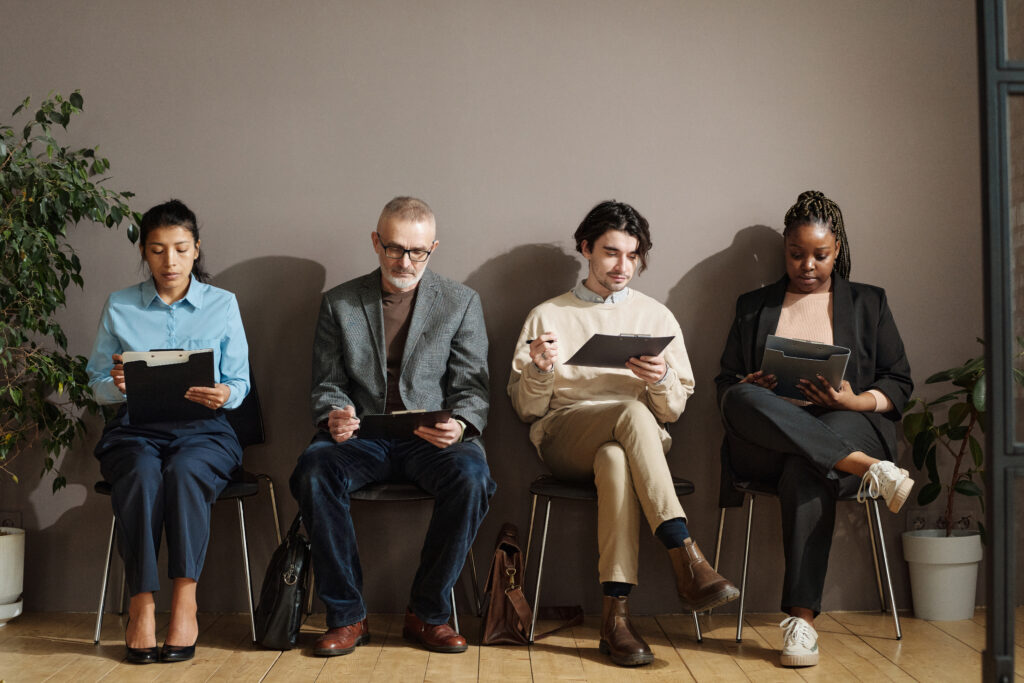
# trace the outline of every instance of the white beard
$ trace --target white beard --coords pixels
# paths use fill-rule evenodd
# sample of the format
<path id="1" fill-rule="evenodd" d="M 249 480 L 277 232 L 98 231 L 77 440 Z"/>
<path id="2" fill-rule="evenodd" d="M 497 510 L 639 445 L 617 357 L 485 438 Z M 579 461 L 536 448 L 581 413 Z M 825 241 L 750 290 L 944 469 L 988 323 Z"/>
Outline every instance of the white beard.
<path id="1" fill-rule="evenodd" d="M 395 288 L 401 290 L 407 290 L 416 286 L 421 279 L 425 271 L 425 267 L 424 269 L 415 274 L 400 278 L 393 276 L 389 270 L 382 270 L 384 279 Z"/>

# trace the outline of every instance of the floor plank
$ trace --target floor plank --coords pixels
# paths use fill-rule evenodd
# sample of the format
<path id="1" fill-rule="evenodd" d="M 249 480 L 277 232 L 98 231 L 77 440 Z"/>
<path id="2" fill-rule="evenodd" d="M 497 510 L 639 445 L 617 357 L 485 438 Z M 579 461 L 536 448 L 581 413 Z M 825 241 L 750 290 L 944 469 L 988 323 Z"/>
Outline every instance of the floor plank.
<path id="1" fill-rule="evenodd" d="M 641 681 L 828 681 L 958 681 L 979 679 L 985 638 L 985 613 L 980 609 L 973 619 L 957 622 L 928 622 L 907 616 L 903 619 L 904 639 L 896 641 L 890 616 L 878 613 L 830 613 L 816 620 L 822 657 L 819 666 L 791 670 L 778 665 L 782 636 L 779 614 L 750 614 L 745 617 L 744 642 L 735 643 L 735 615 L 723 614 L 702 617 L 703 643 L 696 643 L 691 615 L 685 614 L 634 617 L 634 624 L 656 654 L 653 665 L 627 669 L 612 665 L 598 650 L 600 619 L 591 615 L 581 625 L 558 633 L 532 646 L 478 646 L 479 618 L 467 617 L 461 626 L 471 645 L 466 653 L 450 655 L 430 653 L 401 638 L 403 615 L 370 615 L 371 642 L 343 657 L 321 658 L 311 655 L 313 643 L 326 627 L 323 613 L 306 618 L 295 649 L 283 652 L 252 646 L 247 614 L 200 614 L 200 643 L 193 661 L 171 665 L 139 666 L 124 662 L 124 617 L 106 616 L 99 646 L 92 643 L 94 614 L 26 614 L 0 629 L 0 680 L 8 683 L 122 681 L 261 681 L 272 683 L 351 680 L 402 683 L 409 681 L 586 681 L 594 683 Z M 1024 683 L 1024 647 L 1016 647 L 1017 679 Z M 158 615 L 158 642 L 165 636 L 168 614 Z M 1018 627 L 1024 618 L 1024 609 L 1017 609 Z"/>

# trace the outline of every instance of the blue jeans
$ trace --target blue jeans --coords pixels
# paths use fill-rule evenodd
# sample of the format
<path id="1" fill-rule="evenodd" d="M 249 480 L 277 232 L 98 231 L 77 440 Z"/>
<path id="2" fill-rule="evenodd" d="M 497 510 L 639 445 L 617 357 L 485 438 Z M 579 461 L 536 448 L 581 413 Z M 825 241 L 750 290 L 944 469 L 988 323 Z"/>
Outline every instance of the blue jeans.
<path id="1" fill-rule="evenodd" d="M 350 494 L 370 483 L 388 480 L 411 480 L 436 499 L 411 592 L 409 608 L 428 625 L 446 623 L 451 613 L 450 595 L 495 489 L 482 449 L 474 443 L 458 443 L 442 450 L 423 440 L 351 439 L 338 445 L 326 432 L 318 432 L 297 463 L 290 479 L 290 488 L 299 505 L 311 542 L 318 595 L 326 605 L 328 629 L 360 622 L 367 614 L 362 595 L 362 573 L 350 510 Z"/>

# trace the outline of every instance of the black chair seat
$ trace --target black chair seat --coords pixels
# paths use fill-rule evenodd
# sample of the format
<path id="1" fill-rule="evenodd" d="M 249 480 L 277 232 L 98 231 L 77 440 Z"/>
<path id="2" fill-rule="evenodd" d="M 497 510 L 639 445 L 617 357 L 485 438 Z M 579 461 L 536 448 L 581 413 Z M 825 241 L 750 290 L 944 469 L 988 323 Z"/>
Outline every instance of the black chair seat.
<path id="1" fill-rule="evenodd" d="M 350 495 L 351 499 L 373 501 L 404 501 L 433 500 L 434 497 L 412 482 L 404 481 L 382 481 L 368 484 Z"/>
<path id="2" fill-rule="evenodd" d="M 223 500 L 234 499 L 253 496 L 259 494 L 259 481 L 257 477 L 244 469 L 239 472 L 236 472 L 236 478 L 229 482 L 222 493 L 218 496 L 218 500 Z M 111 495 L 112 487 L 110 483 L 104 480 L 94 483 L 94 491 L 101 495 Z"/>
<path id="3" fill-rule="evenodd" d="M 776 486 L 769 483 L 754 481 L 733 481 L 732 488 L 741 493 L 755 495 L 765 495 L 775 497 L 779 496 Z M 857 493 L 854 491 L 849 493 L 840 495 L 837 499 L 841 501 L 857 501 Z"/>
<path id="4" fill-rule="evenodd" d="M 581 500 L 597 500 L 597 490 L 592 481 L 580 481 L 576 482 L 560 480 L 549 474 L 545 474 L 537 477 L 530 485 L 530 493 L 536 496 L 542 496 L 550 498 L 557 498 Z M 682 478 L 673 476 L 673 482 L 675 490 L 677 496 L 684 496 L 692 494 L 695 490 L 694 484 L 690 481 Z"/>

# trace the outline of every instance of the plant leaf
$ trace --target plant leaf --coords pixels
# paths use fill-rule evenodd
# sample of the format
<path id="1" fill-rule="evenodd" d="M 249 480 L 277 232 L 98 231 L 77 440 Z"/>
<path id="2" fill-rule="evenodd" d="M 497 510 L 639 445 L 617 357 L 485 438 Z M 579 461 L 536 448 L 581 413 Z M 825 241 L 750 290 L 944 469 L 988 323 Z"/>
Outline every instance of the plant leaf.
<path id="1" fill-rule="evenodd" d="M 941 484 L 933 482 L 925 485 L 919 492 L 917 501 L 920 506 L 924 506 L 934 501 L 941 492 L 942 488 Z"/>

